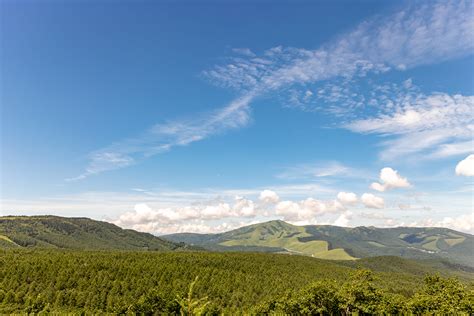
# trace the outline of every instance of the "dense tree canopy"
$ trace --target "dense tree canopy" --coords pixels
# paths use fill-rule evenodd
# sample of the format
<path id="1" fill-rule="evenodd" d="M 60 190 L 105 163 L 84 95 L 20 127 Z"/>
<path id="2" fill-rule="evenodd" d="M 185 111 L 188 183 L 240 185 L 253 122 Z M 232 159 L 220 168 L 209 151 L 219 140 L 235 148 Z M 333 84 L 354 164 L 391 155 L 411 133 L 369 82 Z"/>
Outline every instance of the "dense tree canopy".
<path id="1" fill-rule="evenodd" d="M 132 252 L 47 251 L 9 250 L 0 252 L 0 313 L 24 312 L 29 313 L 51 312 L 94 313 L 108 313 L 196 315 L 266 313 L 313 314 L 359 314 L 411 312 L 417 314 L 433 313 L 454 314 L 472 313 L 474 296 L 468 278 L 461 281 L 431 273 L 424 281 L 418 267 L 411 262 L 379 258 L 370 262 L 375 272 L 365 269 L 355 269 L 346 263 L 320 260 L 308 257 L 270 254 L 188 252 L 184 253 Z M 386 265 L 398 265 L 395 272 L 387 270 Z"/>
<path id="2" fill-rule="evenodd" d="M 443 278 L 438 275 L 429 275 L 425 277 L 422 289 L 409 298 L 401 295 L 388 292 L 375 286 L 373 273 L 366 269 L 358 269 L 350 274 L 349 279 L 341 284 L 329 280 L 317 281 L 301 291 L 262 304 L 255 309 L 255 314 L 275 314 L 334 315 L 410 314 L 423 315 L 437 314 L 448 315 L 471 315 L 474 311 L 474 292 L 472 288 L 468 290 L 465 285 L 453 278 Z"/>

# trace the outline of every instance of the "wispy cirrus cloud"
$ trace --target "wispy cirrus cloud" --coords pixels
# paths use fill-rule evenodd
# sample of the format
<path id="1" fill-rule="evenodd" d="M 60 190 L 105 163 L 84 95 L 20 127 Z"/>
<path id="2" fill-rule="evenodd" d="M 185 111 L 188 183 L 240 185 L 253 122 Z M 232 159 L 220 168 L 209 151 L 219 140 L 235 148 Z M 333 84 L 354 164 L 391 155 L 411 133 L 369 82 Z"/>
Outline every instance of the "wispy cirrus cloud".
<path id="1" fill-rule="evenodd" d="M 433 152 L 432 156 L 436 158 L 438 158 L 461 155 L 473 152 L 474 150 L 474 140 L 472 139 L 470 140 L 444 144 L 438 146 L 437 150 Z"/>
<path id="2" fill-rule="evenodd" d="M 310 179 L 314 178 L 335 177 L 339 177 L 343 178 L 348 177 L 357 178 L 368 177 L 368 173 L 362 170 L 350 167 L 341 163 L 337 161 L 330 161 L 326 162 L 321 162 L 300 164 L 286 168 L 281 172 L 276 175 L 277 178 L 290 180 L 297 179 Z"/>
<path id="3" fill-rule="evenodd" d="M 240 56 L 232 58 L 228 64 L 219 65 L 203 73 L 215 85 L 235 89 L 241 95 L 223 108 L 196 119 L 174 121 L 154 126 L 143 134 L 131 139 L 121 141 L 89 154 L 89 165 L 82 174 L 69 180 L 79 180 L 95 174 L 132 165 L 144 159 L 168 150 L 176 146 L 184 146 L 230 129 L 242 127 L 248 123 L 250 104 L 258 97 L 270 93 L 275 94 L 288 93 L 303 88 L 307 85 L 337 78 L 351 79 L 364 77 L 369 73 L 375 74 L 393 69 L 402 70 L 422 65 L 440 62 L 472 53 L 474 46 L 473 34 L 474 20 L 471 16 L 473 1 L 453 1 L 451 2 L 430 2 L 412 5 L 387 17 L 376 17 L 360 24 L 352 31 L 344 34 L 315 50 L 299 48 L 278 47 L 272 48 L 258 55 L 247 49 L 238 49 L 234 51 Z M 397 150 L 409 150 L 401 137 L 399 143 L 395 142 L 391 145 Z M 442 137 L 446 140 L 451 137 L 433 135 L 439 130 L 428 136 L 434 144 L 444 143 L 435 139 Z M 362 129 L 363 121 L 356 122 L 351 127 L 362 132 L 376 132 Z M 308 100 L 314 95 L 313 91 L 305 89 L 304 95 Z M 340 108 L 334 108 L 332 112 L 345 111 Z M 334 93 L 345 94 L 344 90 Z M 395 114 L 404 115 L 403 111 Z"/>
<path id="4" fill-rule="evenodd" d="M 89 163 L 84 172 L 78 176 L 66 180 L 71 181 L 81 180 L 89 176 L 106 171 L 127 167 L 153 156 L 170 150 L 174 147 L 179 146 L 185 146 L 201 140 L 213 135 L 244 126 L 250 121 L 249 110 L 249 103 L 253 96 L 248 94 L 231 102 L 228 106 L 198 118 L 183 120 L 172 121 L 164 124 L 157 124 L 146 131 L 137 137 L 123 140 L 89 154 Z"/>
<path id="5" fill-rule="evenodd" d="M 311 50 L 296 48 L 277 47 L 267 50 L 261 55 L 250 58 L 235 57 L 226 65 L 220 65 L 204 73 L 215 84 L 241 90 L 249 91 L 253 90 L 268 91 L 291 86 L 291 84 L 304 84 L 339 77 L 349 78 L 355 75 L 363 76 L 369 72 L 377 72 L 386 71 L 391 68 L 406 69 L 421 65 L 439 62 L 471 54 L 474 47 L 473 36 L 474 21 L 471 17 L 472 1 L 452 1 L 450 2 L 433 2 L 411 6 L 387 17 L 379 17 L 363 22 L 352 31 L 342 35 L 316 50 Z"/>
<path id="6" fill-rule="evenodd" d="M 450 95 L 442 93 L 437 93 L 428 96 L 420 95 L 414 98 L 410 97 L 399 103 L 388 113 L 380 113 L 373 117 L 355 120 L 345 125 L 345 128 L 355 132 L 373 134 L 384 136 L 395 136 L 382 143 L 384 149 L 381 154 L 381 158 L 385 160 L 392 160 L 401 156 L 422 152 L 435 157 L 443 157 L 472 151 L 472 137 L 474 129 L 474 96 Z"/>
<path id="7" fill-rule="evenodd" d="M 412 80 L 408 79 L 400 83 L 377 83 L 371 80 L 349 80 L 343 79 L 323 84 L 317 88 L 313 89 L 314 93 L 307 97 L 308 90 L 292 90 L 288 101 L 290 106 L 299 108 L 306 111 L 320 111 L 329 113 L 337 118 L 336 127 L 341 127 L 357 133 L 376 135 L 380 137 L 382 150 L 379 155 L 382 160 L 393 160 L 401 156 L 408 157 L 423 154 L 425 159 L 435 159 L 465 154 L 472 152 L 473 145 L 472 138 L 474 126 L 474 96 L 452 95 L 436 92 L 429 94 L 422 93 Z"/>

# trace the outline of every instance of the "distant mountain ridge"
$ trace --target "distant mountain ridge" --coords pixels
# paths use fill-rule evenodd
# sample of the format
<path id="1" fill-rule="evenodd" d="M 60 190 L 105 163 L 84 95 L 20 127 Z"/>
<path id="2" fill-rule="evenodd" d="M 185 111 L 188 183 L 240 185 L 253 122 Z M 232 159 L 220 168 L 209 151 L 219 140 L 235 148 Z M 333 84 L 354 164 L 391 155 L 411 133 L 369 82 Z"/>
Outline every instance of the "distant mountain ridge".
<path id="1" fill-rule="evenodd" d="M 23 248 L 27 247 L 73 249 L 88 250 L 150 250 L 167 251 L 187 248 L 185 245 L 162 239 L 151 234 L 139 232 L 133 230 L 123 229 L 111 223 L 93 220 L 88 218 L 69 218 L 54 216 L 5 216 L 0 218 L 0 248 Z"/>
<path id="2" fill-rule="evenodd" d="M 337 260 L 350 260 L 378 256 L 396 256 L 413 259 L 423 259 L 444 258 L 456 263 L 474 267 L 474 236 L 469 234 L 460 232 L 445 228 L 417 227 L 404 227 L 390 228 L 362 227 L 350 228 L 326 225 L 295 226 L 283 221 L 276 220 L 252 225 L 218 234 L 195 234 L 187 233 L 166 235 L 160 237 L 172 241 L 195 245 L 211 250 L 222 251 L 249 251 L 280 252 L 306 255 L 318 258 Z"/>
<path id="3" fill-rule="evenodd" d="M 386 228 L 366 227 L 351 228 L 323 225 L 296 226 L 279 220 L 256 224 L 218 234 L 202 234 L 186 233 L 174 234 L 157 237 L 151 234 L 121 228 L 111 223 L 98 221 L 87 218 L 69 218 L 54 216 L 0 216 L 0 248 L 24 248 L 28 247 L 88 250 L 148 250 L 167 251 L 189 249 L 204 249 L 216 251 L 272 252 L 305 255 L 323 259 L 352 261 L 356 259 L 380 256 L 396 256 L 411 259 L 447 259 L 453 263 L 474 267 L 474 236 L 445 228 L 409 227 Z"/>

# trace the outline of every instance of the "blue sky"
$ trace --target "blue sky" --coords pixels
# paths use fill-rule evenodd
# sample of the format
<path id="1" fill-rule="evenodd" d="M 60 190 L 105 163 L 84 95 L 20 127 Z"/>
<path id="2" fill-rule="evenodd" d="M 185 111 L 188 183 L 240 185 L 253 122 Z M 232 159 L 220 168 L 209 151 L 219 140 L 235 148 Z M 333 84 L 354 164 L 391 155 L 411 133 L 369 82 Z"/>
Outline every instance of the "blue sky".
<path id="1" fill-rule="evenodd" d="M 282 1 L 271 5 L 267 2 L 197 2 L 110 1 L 2 1 L 1 6 L 1 63 L 2 85 L 1 110 L 1 214 L 49 214 L 90 217 L 157 234 L 182 231 L 220 231 L 255 222 L 278 218 L 297 224 L 373 225 L 385 227 L 401 225 L 443 226 L 473 232 L 473 167 L 474 91 L 473 78 L 474 26 L 472 2 Z"/>

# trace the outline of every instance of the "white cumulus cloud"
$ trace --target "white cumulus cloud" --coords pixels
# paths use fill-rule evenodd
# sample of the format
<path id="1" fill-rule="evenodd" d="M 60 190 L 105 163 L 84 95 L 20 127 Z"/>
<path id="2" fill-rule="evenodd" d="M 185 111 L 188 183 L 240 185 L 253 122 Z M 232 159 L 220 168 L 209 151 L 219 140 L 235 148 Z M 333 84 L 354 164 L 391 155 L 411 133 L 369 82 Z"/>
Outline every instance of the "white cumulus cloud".
<path id="1" fill-rule="evenodd" d="M 339 192 L 337 196 L 337 198 L 342 204 L 349 205 L 353 205 L 357 203 L 358 201 L 357 195 L 355 193 L 349 192 Z"/>
<path id="2" fill-rule="evenodd" d="M 472 233 L 474 230 L 474 213 L 470 213 L 472 214 L 457 216 L 459 217 L 446 217 L 442 220 L 437 223 L 436 226 L 446 227 L 461 231 L 470 232 Z"/>
<path id="3" fill-rule="evenodd" d="M 368 208 L 371 208 L 380 209 L 384 208 L 384 199 L 380 197 L 378 197 L 372 194 L 368 193 L 365 193 L 361 196 L 361 200 L 364 205 Z"/>
<path id="4" fill-rule="evenodd" d="M 474 154 L 471 154 L 463 160 L 458 163 L 455 169 L 456 175 L 465 176 L 474 176 Z"/>
<path id="5" fill-rule="evenodd" d="M 278 202 L 280 198 L 279 197 L 277 193 L 271 190 L 264 190 L 260 193 L 259 198 L 259 200 L 264 203 L 267 204 L 274 204 Z"/>
<path id="6" fill-rule="evenodd" d="M 334 221 L 333 225 L 338 226 L 345 227 L 349 226 L 349 222 L 352 217 L 353 213 L 349 211 L 347 211 L 343 213 Z"/>
<path id="7" fill-rule="evenodd" d="M 406 178 L 401 177 L 398 173 L 399 172 L 391 168 L 387 167 L 380 171 L 380 183 L 376 182 L 372 183 L 370 187 L 375 190 L 381 192 L 387 191 L 387 190 L 395 188 L 403 188 L 410 187 L 411 185 Z"/>
<path id="8" fill-rule="evenodd" d="M 254 202 L 251 200 L 246 199 L 242 197 L 236 197 L 234 207 L 234 211 L 239 215 L 243 217 L 253 217 L 257 215 L 257 210 Z"/>
<path id="9" fill-rule="evenodd" d="M 308 198 L 299 202 L 291 201 L 282 201 L 277 204 L 275 208 L 275 214 L 283 216 L 284 220 L 295 222 L 295 220 L 299 222 L 311 219 L 315 219 L 316 216 L 327 213 L 335 213 L 345 211 L 345 207 L 337 200 L 322 201 L 312 198 Z"/>
<path id="10" fill-rule="evenodd" d="M 225 202 L 211 202 L 207 204 L 202 204 L 178 207 L 151 208 L 147 203 L 140 203 L 134 206 L 134 211 L 126 212 L 120 215 L 114 223 L 120 226 L 129 227 L 135 227 L 139 225 L 154 223 L 162 225 L 165 224 L 172 224 L 185 221 L 194 220 L 217 220 L 229 218 L 255 217 L 258 211 L 253 201 L 240 197 L 236 197 L 232 205 Z"/>
<path id="11" fill-rule="evenodd" d="M 467 232 L 472 234 L 474 231 L 474 213 L 470 214 L 465 214 L 454 217 L 445 217 L 440 220 L 435 220 L 431 218 L 426 219 L 419 221 L 412 222 L 405 226 L 416 227 L 444 227 L 459 231 Z"/>

